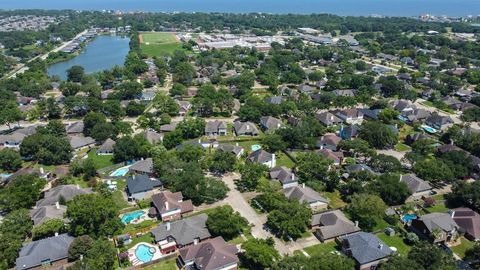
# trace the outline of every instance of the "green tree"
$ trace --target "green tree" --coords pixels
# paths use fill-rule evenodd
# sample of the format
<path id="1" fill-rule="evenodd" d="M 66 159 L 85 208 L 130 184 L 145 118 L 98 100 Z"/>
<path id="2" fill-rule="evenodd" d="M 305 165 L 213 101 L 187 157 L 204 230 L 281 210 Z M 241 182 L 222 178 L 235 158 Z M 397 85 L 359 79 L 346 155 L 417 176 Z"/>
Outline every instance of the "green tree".
<path id="1" fill-rule="evenodd" d="M 188 144 L 184 144 L 178 149 L 177 149 L 176 153 L 180 159 L 184 161 L 185 162 L 200 162 L 201 160 L 205 155 L 205 151 L 201 145 Z"/>
<path id="2" fill-rule="evenodd" d="M 283 141 L 283 139 L 281 135 L 273 133 L 269 133 L 264 135 L 263 135 L 261 139 L 261 144 L 265 150 L 274 153 L 278 151 L 282 151 L 286 149 L 287 147 L 287 143 Z"/>
<path id="3" fill-rule="evenodd" d="M 94 241 L 90 236 L 86 235 L 82 235 L 74 239 L 72 243 L 70 245 L 68 251 L 68 257 L 69 261 L 74 261 L 79 260 L 81 256 L 85 256 L 90 249 L 92 248 Z"/>
<path id="4" fill-rule="evenodd" d="M 14 266 L 15 260 L 18 256 L 18 252 L 21 248 L 23 243 L 27 236 L 31 231 L 33 226 L 27 209 L 20 209 L 9 213 L 5 216 L 0 224 L 0 265 L 6 269 Z"/>
<path id="5" fill-rule="evenodd" d="M 242 249 L 245 251 L 242 253 L 242 257 L 248 265 L 251 265 L 253 269 L 260 268 L 267 268 L 271 266 L 275 260 L 279 260 L 280 256 L 277 250 L 275 249 L 273 239 L 266 239 L 268 240 L 260 239 L 250 239 L 242 244 Z"/>
<path id="6" fill-rule="evenodd" d="M 27 209 L 33 206 L 38 199 L 40 198 L 41 192 L 45 185 L 46 181 L 33 174 L 26 174 L 17 176 L 6 186 L 0 190 L 0 205 L 2 205 L 2 208 L 11 211 L 17 210 L 23 208 Z"/>
<path id="7" fill-rule="evenodd" d="M 90 112 L 85 116 L 83 120 L 84 124 L 84 128 L 83 133 L 87 136 L 91 136 L 92 131 L 95 126 L 99 124 L 104 124 L 108 121 L 106 121 L 106 117 L 101 113 L 95 112 Z"/>
<path id="8" fill-rule="evenodd" d="M 417 262 L 406 257 L 400 256 L 394 256 L 387 261 L 381 264 L 380 263 L 379 269 L 382 270 L 395 270 L 414 269 L 422 269 L 423 267 L 417 263 Z"/>
<path id="9" fill-rule="evenodd" d="M 142 137 L 137 137 L 133 138 L 128 136 L 124 136 L 116 141 L 114 148 L 114 154 L 113 158 L 115 162 L 121 162 L 125 161 L 134 160 L 147 157 L 150 144 Z"/>
<path id="10" fill-rule="evenodd" d="M 379 221 L 384 217 L 387 206 L 381 198 L 376 195 L 364 194 L 357 194 L 352 196 L 351 201 L 347 208 L 348 213 L 349 213 L 353 220 L 360 222 L 360 227 L 367 230 L 371 230 L 377 223 Z"/>
<path id="11" fill-rule="evenodd" d="M 457 269 L 453 257 L 449 254 L 441 250 L 438 246 L 429 243 L 424 241 L 418 244 L 412 248 L 408 255 L 408 259 L 416 262 L 422 266 L 426 270 L 452 270 Z"/>
<path id="12" fill-rule="evenodd" d="M 241 177 L 239 181 L 238 182 L 238 186 L 240 190 L 247 191 L 252 191 L 256 189 L 259 181 L 262 176 L 266 173 L 267 169 L 265 165 L 257 163 L 248 163 L 241 167 L 240 171 L 241 175 Z"/>
<path id="13" fill-rule="evenodd" d="M 210 171 L 214 172 L 215 173 L 224 174 L 224 173 L 233 171 L 235 169 L 235 165 L 237 160 L 235 155 L 233 153 L 229 152 L 215 151 L 212 156 L 211 163 L 209 167 Z"/>
<path id="14" fill-rule="evenodd" d="M 221 236 L 228 241 L 238 236 L 248 225 L 248 221 L 237 212 L 234 212 L 231 206 L 228 205 L 215 208 L 210 212 L 208 214 L 208 219 L 206 224 L 208 229 L 212 235 L 217 236 Z"/>
<path id="15" fill-rule="evenodd" d="M 111 242 L 106 239 L 94 240 L 92 247 L 87 251 L 87 252 L 83 260 L 76 262 L 71 269 L 76 270 L 87 270 L 91 269 L 106 270 L 114 269 L 114 265 L 117 259 L 117 252 L 112 242 Z"/>
<path id="16" fill-rule="evenodd" d="M 479 243 L 475 243 L 474 246 L 466 250 L 464 260 L 472 263 L 469 265 L 475 269 L 480 269 L 480 245 Z"/>
<path id="17" fill-rule="evenodd" d="M 279 208 L 272 211 L 268 214 L 267 219 L 267 224 L 277 235 L 285 240 L 296 239 L 300 238 L 302 234 L 307 230 L 309 225 L 311 221 L 311 210 L 305 205 L 301 204 L 297 201 L 292 201 L 287 203 L 281 204 Z"/>
<path id="18" fill-rule="evenodd" d="M 372 146 L 378 149 L 390 148 L 394 146 L 398 141 L 398 136 L 386 125 L 380 122 L 376 121 L 369 121 L 364 123 L 361 127 L 359 135 L 360 138 L 368 142 Z"/>
<path id="19" fill-rule="evenodd" d="M 373 170 L 383 173 L 388 172 L 401 172 L 402 170 L 402 166 L 399 160 L 395 157 L 382 154 L 379 154 L 374 156 L 370 159 L 369 164 Z"/>
<path id="20" fill-rule="evenodd" d="M 454 179 L 454 175 L 450 167 L 446 163 L 441 160 L 433 158 L 434 159 L 425 159 L 418 162 L 413 166 L 413 171 L 421 178 L 428 181 L 433 182 L 450 181 Z"/>
<path id="21" fill-rule="evenodd" d="M 172 98 L 168 96 L 163 93 L 158 93 L 155 97 L 153 101 L 153 105 L 156 110 L 157 115 L 160 115 L 165 113 L 173 117 L 173 116 L 177 116 L 179 112 L 179 106 Z"/>
<path id="22" fill-rule="evenodd" d="M 20 147 L 20 153 L 24 158 L 31 159 L 35 160 L 42 164 L 47 165 L 54 165 L 65 164 L 69 162 L 72 156 L 72 148 L 66 136 L 60 136 L 53 134 L 45 134 L 38 133 L 25 137 Z"/>
<path id="23" fill-rule="evenodd" d="M 51 219 L 35 227 L 32 231 L 32 236 L 33 240 L 43 239 L 44 238 L 53 236 L 57 233 L 61 234 L 62 233 L 66 232 L 66 227 L 62 219 Z"/>
<path id="24" fill-rule="evenodd" d="M 0 100 L 0 124 L 2 125 L 6 124 L 7 125 L 9 129 L 11 129 L 11 125 L 12 123 L 20 121 L 22 118 L 22 114 L 15 101 L 9 100 Z"/>
<path id="25" fill-rule="evenodd" d="M 75 82 L 78 83 L 82 81 L 82 80 L 85 75 L 85 71 L 83 67 L 81 66 L 76 65 L 74 66 L 73 66 L 67 70 L 67 80 L 71 82 Z"/>
<path id="26" fill-rule="evenodd" d="M 99 194 L 87 194 L 83 195 L 77 196 L 72 200 L 68 202 L 68 206 L 66 216 L 70 221 L 69 225 L 71 234 L 77 236 L 87 234 L 93 237 L 111 236 L 120 231 L 124 226 L 118 217 L 118 210 L 112 197 Z"/>
<path id="27" fill-rule="evenodd" d="M 398 176 L 400 175 L 387 173 L 380 176 L 377 181 L 370 183 L 367 189 L 375 193 L 380 197 L 383 198 L 386 204 L 391 206 L 404 204 L 406 199 L 412 194 L 408 187 L 405 183 L 399 181 L 400 177 Z"/>
<path id="28" fill-rule="evenodd" d="M 5 171 L 12 172 L 16 171 L 21 168 L 22 164 L 22 160 L 20 155 L 19 152 L 6 148 L 1 150 L 0 151 L 0 169 Z"/>
<path id="29" fill-rule="evenodd" d="M 305 183 L 321 183 L 326 185 L 329 184 L 329 177 L 328 170 L 332 163 L 332 161 L 323 157 L 323 156 L 311 152 L 309 153 L 302 153 L 298 155 L 297 160 L 297 174 L 300 182 Z M 334 188 L 334 186 L 329 186 L 330 189 Z"/>
<path id="30" fill-rule="evenodd" d="M 298 269 L 307 270 L 349 270 L 354 269 L 355 265 L 354 261 L 346 256 L 329 253 L 319 253 L 321 254 L 316 254 L 308 258 L 302 255 L 287 256 L 278 261 L 273 265 L 272 270 Z"/>

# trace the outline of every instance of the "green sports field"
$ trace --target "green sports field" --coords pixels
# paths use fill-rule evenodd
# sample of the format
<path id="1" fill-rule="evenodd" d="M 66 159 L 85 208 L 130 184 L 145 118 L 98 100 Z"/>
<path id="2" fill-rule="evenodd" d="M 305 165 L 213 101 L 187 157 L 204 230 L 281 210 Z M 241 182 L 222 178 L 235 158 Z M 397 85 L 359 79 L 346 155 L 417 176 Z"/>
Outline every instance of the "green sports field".
<path id="1" fill-rule="evenodd" d="M 142 52 L 146 54 L 151 57 L 158 57 L 163 56 L 172 55 L 174 51 L 179 50 L 184 50 L 182 47 L 180 42 L 176 40 L 175 34 L 171 33 L 161 32 L 141 32 L 140 37 L 141 45 L 140 45 Z"/>

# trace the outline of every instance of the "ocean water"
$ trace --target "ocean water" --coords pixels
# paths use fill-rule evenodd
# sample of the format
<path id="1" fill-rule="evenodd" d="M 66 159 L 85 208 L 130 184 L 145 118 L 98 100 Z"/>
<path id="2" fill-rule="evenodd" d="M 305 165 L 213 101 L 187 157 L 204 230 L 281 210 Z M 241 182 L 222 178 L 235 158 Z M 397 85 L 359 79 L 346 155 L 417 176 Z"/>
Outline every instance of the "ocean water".
<path id="1" fill-rule="evenodd" d="M 342 15 L 365 16 L 376 14 L 390 16 L 417 16 L 421 14 L 429 14 L 455 16 L 480 15 L 480 0 L 0 0 L 0 9 L 48 9 L 109 10 L 137 11 L 190 12 L 231 12 L 236 13 L 255 12 L 278 13 L 298 13 L 302 14 L 319 13 L 329 13 Z"/>

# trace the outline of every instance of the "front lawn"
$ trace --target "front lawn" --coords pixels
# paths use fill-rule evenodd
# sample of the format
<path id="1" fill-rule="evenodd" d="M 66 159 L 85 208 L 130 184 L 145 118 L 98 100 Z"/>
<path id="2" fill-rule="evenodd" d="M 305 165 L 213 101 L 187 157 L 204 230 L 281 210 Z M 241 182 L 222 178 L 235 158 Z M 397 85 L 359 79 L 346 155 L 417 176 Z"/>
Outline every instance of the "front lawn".
<path id="1" fill-rule="evenodd" d="M 398 253 L 404 256 L 408 255 L 408 254 L 412 247 L 406 244 L 405 245 L 404 239 L 397 235 L 391 236 L 389 236 L 384 233 L 380 233 L 376 235 L 383 241 L 384 243 L 390 247 L 394 247 L 397 249 Z"/>
<path id="2" fill-rule="evenodd" d="M 305 249 L 303 250 L 311 256 L 313 256 L 321 254 L 330 253 L 338 250 L 337 245 L 335 241 L 330 241 L 332 242 L 318 244 L 316 245 L 305 248 Z"/>
<path id="3" fill-rule="evenodd" d="M 458 245 L 450 248 L 456 254 L 463 259 L 465 257 L 465 253 L 466 251 L 474 246 L 474 242 L 469 241 L 469 240 L 462 236 L 460 239 L 461 243 Z"/>

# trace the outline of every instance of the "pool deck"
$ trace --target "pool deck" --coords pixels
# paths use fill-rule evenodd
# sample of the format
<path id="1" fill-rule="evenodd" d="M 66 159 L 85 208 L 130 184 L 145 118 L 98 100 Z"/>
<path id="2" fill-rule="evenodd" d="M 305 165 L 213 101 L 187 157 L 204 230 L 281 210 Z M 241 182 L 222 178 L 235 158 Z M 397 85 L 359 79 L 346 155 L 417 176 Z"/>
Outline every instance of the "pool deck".
<path id="1" fill-rule="evenodd" d="M 137 210 L 130 212 L 119 215 L 119 217 L 121 220 L 123 216 L 136 212 L 143 211 L 144 213 L 143 215 L 138 218 L 137 218 L 133 220 L 126 224 L 138 224 L 144 221 L 151 220 L 155 220 L 155 218 L 150 218 L 148 215 L 148 210 L 150 209 L 139 209 L 141 210 Z M 123 223 L 123 220 L 122 221 Z"/>
<path id="2" fill-rule="evenodd" d="M 129 259 L 133 266 L 137 266 L 145 263 L 138 259 L 135 254 L 135 251 L 139 245 L 145 245 L 147 246 L 155 249 L 155 253 L 154 253 L 152 258 L 151 261 L 160 259 L 161 258 L 164 256 L 160 251 L 158 247 L 152 244 L 151 244 L 144 242 L 140 242 L 128 250 L 128 255 Z"/>

